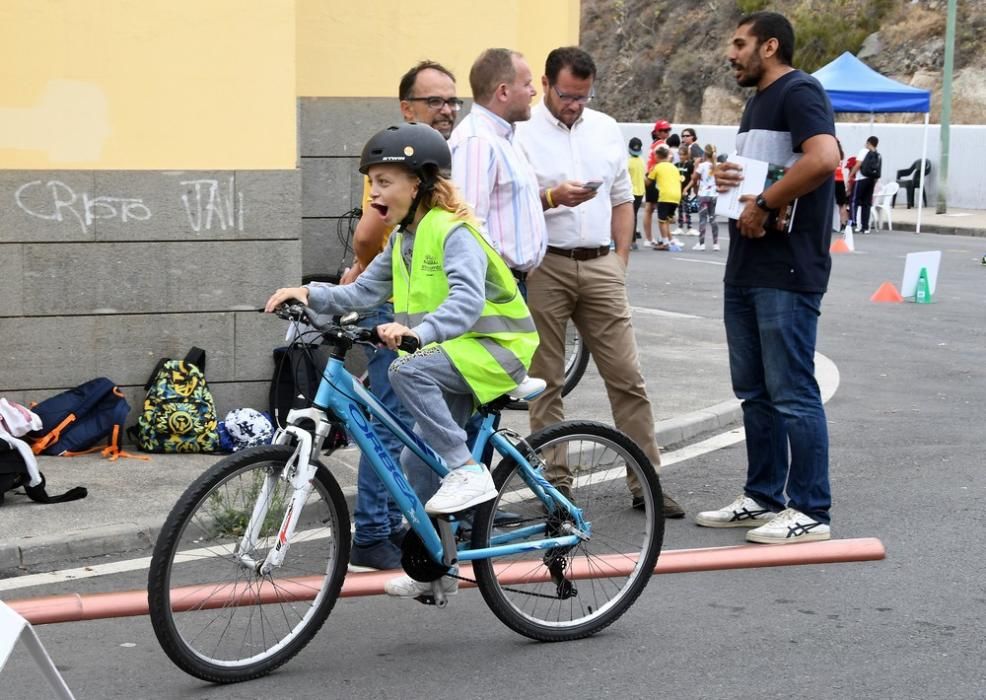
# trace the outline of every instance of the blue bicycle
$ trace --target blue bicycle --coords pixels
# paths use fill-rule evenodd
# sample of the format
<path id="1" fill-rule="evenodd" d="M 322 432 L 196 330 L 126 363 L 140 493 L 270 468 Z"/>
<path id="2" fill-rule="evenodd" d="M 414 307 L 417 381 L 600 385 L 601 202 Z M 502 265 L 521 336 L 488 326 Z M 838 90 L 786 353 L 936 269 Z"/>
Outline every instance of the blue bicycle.
<path id="1" fill-rule="evenodd" d="M 357 314 L 321 325 L 307 306 L 295 305 L 279 309 L 279 316 L 314 327 L 332 351 L 311 407 L 293 410 L 270 446 L 255 447 L 226 457 L 205 472 L 181 496 L 162 527 L 152 557 L 148 583 L 150 614 L 155 633 L 167 655 L 185 672 L 213 683 L 239 682 L 267 674 L 297 654 L 322 626 L 339 596 L 347 570 L 351 540 L 350 520 L 341 488 L 318 458 L 344 429 L 364 452 L 411 526 L 402 543 L 402 566 L 413 579 L 433 583 L 424 601 L 443 607 L 447 601 L 441 581 L 447 575 L 470 581 L 469 565 L 484 599 L 498 619 L 522 635 L 541 641 L 565 641 L 589 636 L 616 621 L 640 595 L 653 572 L 663 540 L 662 496 L 657 474 L 639 447 L 620 431 L 593 421 L 564 421 L 525 438 L 497 428 L 499 413 L 512 399 L 505 395 L 480 408 L 485 420 L 472 452 L 478 461 L 490 442 L 501 459 L 493 472 L 498 498 L 457 515 L 429 518 L 395 460 L 382 448 L 375 425 L 392 432 L 441 476 L 449 471 L 444 459 L 386 410 L 344 366 L 345 354 L 357 344 L 374 343 L 375 332 L 357 327 Z"/>

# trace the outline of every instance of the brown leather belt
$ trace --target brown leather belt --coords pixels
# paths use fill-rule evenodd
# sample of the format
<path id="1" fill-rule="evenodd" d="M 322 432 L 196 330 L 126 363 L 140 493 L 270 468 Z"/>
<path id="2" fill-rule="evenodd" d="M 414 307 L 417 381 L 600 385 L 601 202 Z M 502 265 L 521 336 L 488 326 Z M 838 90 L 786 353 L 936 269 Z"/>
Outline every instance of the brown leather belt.
<path id="1" fill-rule="evenodd" d="M 606 246 L 587 248 L 573 248 L 569 249 L 550 246 L 547 246 L 547 252 L 569 258 L 578 261 L 583 261 L 598 258 L 607 255 L 610 251 L 610 246 Z"/>

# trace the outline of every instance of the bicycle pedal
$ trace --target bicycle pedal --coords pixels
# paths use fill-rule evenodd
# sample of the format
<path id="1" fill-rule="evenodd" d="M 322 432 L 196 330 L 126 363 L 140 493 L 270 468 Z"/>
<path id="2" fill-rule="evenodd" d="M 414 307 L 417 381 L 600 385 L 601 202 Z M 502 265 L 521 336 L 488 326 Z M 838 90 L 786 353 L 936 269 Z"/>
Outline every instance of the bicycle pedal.
<path id="1" fill-rule="evenodd" d="M 414 598 L 416 601 L 425 605 L 433 606 L 439 609 L 447 608 L 448 602 L 447 598 L 443 595 L 439 601 L 433 593 L 429 593 L 427 594 L 422 594 Z"/>

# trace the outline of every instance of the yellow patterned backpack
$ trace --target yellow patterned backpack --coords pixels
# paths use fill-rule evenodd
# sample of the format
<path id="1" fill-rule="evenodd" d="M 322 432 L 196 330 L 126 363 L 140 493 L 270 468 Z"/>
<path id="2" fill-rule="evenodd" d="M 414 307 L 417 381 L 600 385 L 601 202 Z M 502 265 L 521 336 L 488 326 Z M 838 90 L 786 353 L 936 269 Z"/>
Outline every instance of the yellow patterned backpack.
<path id="1" fill-rule="evenodd" d="M 129 429 L 128 433 L 141 450 L 160 453 L 205 453 L 219 451 L 218 421 L 214 401 L 205 379 L 205 351 L 194 346 L 183 360 L 162 359 L 158 363 L 145 386 L 147 394 L 136 426 Z"/>

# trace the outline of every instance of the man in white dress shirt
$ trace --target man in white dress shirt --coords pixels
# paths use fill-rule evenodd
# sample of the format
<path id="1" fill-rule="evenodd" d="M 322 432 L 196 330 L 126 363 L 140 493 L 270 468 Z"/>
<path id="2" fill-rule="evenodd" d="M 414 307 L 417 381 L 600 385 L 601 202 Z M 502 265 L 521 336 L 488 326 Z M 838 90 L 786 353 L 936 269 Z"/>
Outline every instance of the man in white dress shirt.
<path id="1" fill-rule="evenodd" d="M 655 436 L 653 412 L 642 377 L 624 278 L 634 229 L 632 191 L 621 132 L 612 117 L 585 107 L 592 98 L 596 68 L 590 54 L 576 47 L 563 47 L 550 52 L 542 79 L 543 101 L 532 109 L 531 119 L 518 126 L 516 139 L 536 171 L 548 236 L 547 254 L 528 279 L 528 302 L 541 339 L 529 375 L 547 380 L 547 390 L 529 404 L 532 431 L 565 419 L 561 394 L 564 378 L 565 327 L 571 318 L 587 344 L 605 383 L 616 427 L 629 434 L 659 470 L 660 455 Z M 665 517 L 683 518 L 684 510 L 665 491 L 663 509 Z M 570 486 L 572 477 L 558 468 L 547 476 L 559 487 Z M 644 507 L 637 483 L 628 480 L 634 507 Z"/>

